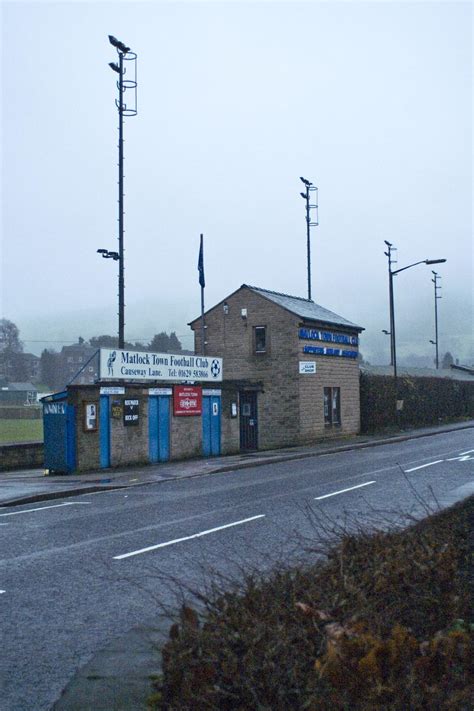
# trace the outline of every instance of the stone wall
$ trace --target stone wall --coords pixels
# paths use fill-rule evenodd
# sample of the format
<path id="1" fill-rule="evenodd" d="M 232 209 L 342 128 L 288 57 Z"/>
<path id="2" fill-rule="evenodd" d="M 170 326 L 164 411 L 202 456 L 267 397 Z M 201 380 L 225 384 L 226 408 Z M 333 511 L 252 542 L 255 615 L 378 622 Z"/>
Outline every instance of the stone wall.
<path id="1" fill-rule="evenodd" d="M 21 443 L 19 444 L 12 444 L 0 445 L 0 471 L 7 471 L 17 469 L 31 469 L 42 468 L 44 465 L 44 448 L 43 443 Z"/>

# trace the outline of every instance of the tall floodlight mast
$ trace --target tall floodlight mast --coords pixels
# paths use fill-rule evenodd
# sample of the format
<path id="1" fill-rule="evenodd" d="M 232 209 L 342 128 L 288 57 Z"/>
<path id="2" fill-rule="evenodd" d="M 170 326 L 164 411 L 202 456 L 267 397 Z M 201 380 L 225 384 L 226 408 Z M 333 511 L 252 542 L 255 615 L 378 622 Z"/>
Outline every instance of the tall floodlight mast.
<path id="1" fill-rule="evenodd" d="M 305 184 L 306 191 L 301 193 L 300 194 L 306 202 L 306 223 L 307 245 L 307 271 L 308 293 L 308 300 L 311 300 L 311 256 L 310 233 L 310 228 L 319 224 L 318 219 L 318 188 L 315 186 L 308 180 L 300 176 L 300 180 Z M 315 210 L 315 220 L 312 219 L 311 210 Z M 311 194 L 315 201 L 312 205 L 310 202 Z"/>
<path id="2" fill-rule="evenodd" d="M 124 335 L 125 320 L 124 313 L 125 309 L 124 296 L 124 194 L 123 188 L 124 184 L 123 164 L 124 160 L 123 139 L 123 120 L 125 116 L 135 116 L 137 112 L 137 55 L 129 47 L 109 34 L 109 42 L 116 48 L 118 56 L 118 64 L 113 62 L 109 63 L 110 68 L 120 76 L 117 81 L 118 97 L 115 102 L 118 110 L 119 118 L 119 141 L 118 145 L 119 157 L 118 167 L 119 171 L 119 178 L 118 182 L 119 190 L 118 239 L 119 245 L 118 256 L 119 267 L 118 290 L 118 317 L 119 321 L 118 336 L 118 347 L 123 349 L 125 340 Z M 130 103 L 125 102 L 125 91 L 129 91 Z"/>

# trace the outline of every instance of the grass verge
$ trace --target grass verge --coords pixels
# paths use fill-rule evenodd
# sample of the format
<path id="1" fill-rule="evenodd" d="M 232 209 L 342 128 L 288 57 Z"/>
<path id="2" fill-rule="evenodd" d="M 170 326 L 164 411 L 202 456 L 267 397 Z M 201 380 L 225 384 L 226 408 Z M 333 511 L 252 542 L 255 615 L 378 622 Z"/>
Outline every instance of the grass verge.
<path id="1" fill-rule="evenodd" d="M 43 420 L 9 419 L 0 419 L 0 444 L 4 444 L 28 442 L 43 442 Z"/>
<path id="2" fill-rule="evenodd" d="M 403 531 L 352 535 L 342 532 L 336 545 L 326 550 L 325 560 L 292 569 L 277 569 L 265 578 L 248 575 L 240 590 L 204 597 L 204 615 L 184 605 L 179 620 L 170 628 L 170 638 L 163 650 L 162 674 L 158 679 L 148 708 L 158 711 L 288 711 L 429 710 L 470 711 L 474 706 L 474 641 L 473 580 L 474 496 L 458 505 L 430 517 Z"/>

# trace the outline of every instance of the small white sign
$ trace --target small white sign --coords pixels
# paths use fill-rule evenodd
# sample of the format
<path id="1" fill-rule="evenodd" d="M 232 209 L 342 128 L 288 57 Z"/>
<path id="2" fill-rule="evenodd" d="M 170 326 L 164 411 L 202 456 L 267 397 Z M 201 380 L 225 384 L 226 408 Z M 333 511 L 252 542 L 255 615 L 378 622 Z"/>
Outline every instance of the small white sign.
<path id="1" fill-rule="evenodd" d="M 220 398 L 222 391 L 219 389 L 203 389 L 202 394 L 204 396 L 219 396 Z"/>
<path id="2" fill-rule="evenodd" d="M 316 373 L 316 362 L 314 361 L 300 361 L 299 364 L 299 373 L 302 374 L 312 374 Z"/>
<path id="3" fill-rule="evenodd" d="M 148 395 L 151 396 L 157 396 L 161 395 L 170 396 L 172 395 L 172 389 L 170 388 L 149 388 L 148 391 Z"/>
<path id="4" fill-rule="evenodd" d="M 125 394 L 125 388 L 123 387 L 101 387 L 100 390 L 100 394 L 103 395 L 121 395 Z"/>

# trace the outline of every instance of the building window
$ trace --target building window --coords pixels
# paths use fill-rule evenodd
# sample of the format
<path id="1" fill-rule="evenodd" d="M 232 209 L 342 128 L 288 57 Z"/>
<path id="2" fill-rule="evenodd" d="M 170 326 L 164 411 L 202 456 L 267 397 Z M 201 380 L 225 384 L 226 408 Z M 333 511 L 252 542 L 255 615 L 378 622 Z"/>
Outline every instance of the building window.
<path id="1" fill-rule="evenodd" d="M 326 426 L 340 426 L 341 422 L 340 411 L 340 387 L 324 387 L 324 420 Z"/>
<path id="2" fill-rule="evenodd" d="M 255 353 L 266 353 L 267 349 L 266 336 L 266 326 L 256 326 L 255 329 Z"/>

